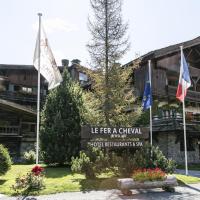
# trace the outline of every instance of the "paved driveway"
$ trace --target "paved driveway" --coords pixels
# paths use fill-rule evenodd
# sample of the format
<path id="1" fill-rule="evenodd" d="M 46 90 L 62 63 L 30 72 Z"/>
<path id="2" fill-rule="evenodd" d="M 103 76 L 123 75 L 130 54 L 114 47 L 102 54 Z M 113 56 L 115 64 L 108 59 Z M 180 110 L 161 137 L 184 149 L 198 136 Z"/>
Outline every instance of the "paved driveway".
<path id="1" fill-rule="evenodd" d="M 176 191 L 177 192 L 173 193 L 166 192 L 160 189 L 146 190 L 133 190 L 133 195 L 128 197 L 129 196 L 122 196 L 119 190 L 93 191 L 87 192 L 72 192 L 62 193 L 51 195 L 47 195 L 36 197 L 10 197 L 0 196 L 0 200 L 130 200 L 134 199 L 143 200 L 200 200 L 200 184 L 189 184 L 191 185 L 184 186 L 180 186 L 176 187 Z"/>

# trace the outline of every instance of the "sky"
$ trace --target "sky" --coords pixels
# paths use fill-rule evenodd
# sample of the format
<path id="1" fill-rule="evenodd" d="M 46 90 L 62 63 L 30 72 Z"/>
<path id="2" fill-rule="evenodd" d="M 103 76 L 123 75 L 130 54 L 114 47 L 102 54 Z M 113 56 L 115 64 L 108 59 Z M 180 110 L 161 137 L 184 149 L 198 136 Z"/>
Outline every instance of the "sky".
<path id="1" fill-rule="evenodd" d="M 38 27 L 38 17 L 37 13 L 42 12 L 42 21 L 53 53 L 58 65 L 61 65 L 61 59 L 67 59 L 70 61 L 73 59 L 80 59 L 82 65 L 87 66 L 90 61 L 90 57 L 87 50 L 86 45 L 91 36 L 87 27 L 87 20 L 91 12 L 89 0 L 0 0 L 0 64 L 26 64 L 31 65 L 32 63 Z M 124 64 L 134 59 L 137 54 L 142 55 L 150 51 L 195 38 L 200 36 L 200 11 L 199 13 L 200 4 L 200 0 L 124 0 L 122 11 L 124 21 L 128 21 L 129 25 L 128 33 L 130 37 L 131 47 L 130 49 L 120 62 Z"/>

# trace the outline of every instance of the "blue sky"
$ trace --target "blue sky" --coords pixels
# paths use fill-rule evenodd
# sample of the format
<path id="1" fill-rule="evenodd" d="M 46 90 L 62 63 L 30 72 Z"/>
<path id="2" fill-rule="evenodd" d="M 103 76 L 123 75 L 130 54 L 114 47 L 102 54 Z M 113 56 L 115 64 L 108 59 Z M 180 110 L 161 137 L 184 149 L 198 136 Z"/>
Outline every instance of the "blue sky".
<path id="1" fill-rule="evenodd" d="M 42 11 L 43 15 L 42 20 L 44 24 L 48 39 L 57 62 L 59 65 L 62 58 L 71 60 L 77 58 L 81 60 L 83 65 L 87 65 L 90 60 L 86 47 L 86 43 L 90 40 L 90 34 L 87 28 L 87 18 L 90 11 L 89 0 L 5 0 L 1 0 L 0 13 L 0 64 L 32 64 L 33 53 L 35 46 L 38 23 L 38 18 L 37 13 Z M 129 28 L 128 32 L 130 36 L 131 48 L 121 61 L 124 64 L 134 59 L 136 53 L 143 54 L 149 51 L 194 38 L 200 36 L 200 11 L 199 13 L 200 4 L 200 0 L 124 0 L 123 11 L 124 20 L 129 21 Z"/>

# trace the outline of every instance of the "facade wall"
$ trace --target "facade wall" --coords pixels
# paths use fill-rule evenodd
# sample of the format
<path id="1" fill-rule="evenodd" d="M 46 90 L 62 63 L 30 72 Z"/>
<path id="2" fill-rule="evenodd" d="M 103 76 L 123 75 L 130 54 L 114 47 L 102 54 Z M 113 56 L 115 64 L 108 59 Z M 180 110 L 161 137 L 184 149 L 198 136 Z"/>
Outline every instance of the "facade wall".
<path id="1" fill-rule="evenodd" d="M 8 110 L 0 106 L 0 143 L 6 146 L 8 149 L 11 155 L 14 159 L 14 161 L 27 150 L 34 149 L 34 144 L 36 140 L 36 121 L 35 116 L 28 115 L 23 113 L 24 112 L 18 112 L 13 109 L 14 110 Z"/>
<path id="2" fill-rule="evenodd" d="M 8 71 L 6 75 L 7 75 L 10 82 L 17 85 L 30 86 L 37 86 L 37 71 L 33 69 L 24 70 L 26 69 L 22 70 L 6 70 Z M 42 80 L 43 82 L 43 79 Z"/>
<path id="3" fill-rule="evenodd" d="M 165 156 L 170 159 L 170 158 L 174 160 L 179 164 L 184 164 L 185 162 L 185 155 L 184 151 L 181 151 L 180 148 L 180 142 L 179 140 L 176 144 L 176 134 L 174 133 L 159 133 L 157 137 L 158 140 L 156 141 L 154 140 L 152 145 L 159 146 Z M 188 161 L 188 163 L 199 163 L 200 161 L 200 155 L 199 148 L 198 139 L 194 139 L 194 151 L 187 151 Z"/>
<path id="4" fill-rule="evenodd" d="M 0 107 L 0 143 L 4 144 L 9 150 L 12 157 L 17 161 L 23 156 L 24 152 L 31 150 L 35 150 L 36 136 L 36 115 L 35 115 L 14 109 L 12 106 L 5 110 L 4 107 Z M 13 102 L 17 105 L 23 105 L 24 108 L 36 110 L 37 95 L 37 84 L 38 74 L 36 69 L 32 66 L 17 66 L 19 65 L 6 66 L 0 65 L 0 99 L 6 100 L 9 102 Z M 82 70 L 77 67 L 80 67 L 80 62 L 72 64 L 72 66 L 68 68 L 68 61 L 65 66 L 69 71 L 73 80 L 78 81 L 84 86 L 85 80 L 80 80 L 79 73 Z M 43 104 L 47 93 L 47 83 L 41 75 L 41 104 Z M 64 66 L 58 68 L 62 74 Z"/>

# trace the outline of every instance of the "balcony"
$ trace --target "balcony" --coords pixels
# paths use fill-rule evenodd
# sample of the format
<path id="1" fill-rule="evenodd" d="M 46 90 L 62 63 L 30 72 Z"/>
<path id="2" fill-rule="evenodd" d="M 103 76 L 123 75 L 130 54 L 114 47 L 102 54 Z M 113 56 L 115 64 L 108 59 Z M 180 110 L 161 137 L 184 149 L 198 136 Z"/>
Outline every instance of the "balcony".
<path id="1" fill-rule="evenodd" d="M 187 93 L 186 100 L 188 100 L 196 102 L 200 102 L 200 92 L 192 91 L 193 90 L 188 90 Z M 169 96 L 173 96 L 175 99 L 177 88 L 176 86 L 172 86 L 168 85 L 168 94 Z"/>
<path id="2" fill-rule="evenodd" d="M 183 120 L 182 116 L 171 116 L 167 117 L 163 117 L 157 118 L 159 117 L 153 117 L 153 121 L 152 125 L 153 127 L 153 131 L 157 132 L 162 131 L 183 131 Z M 200 133 L 200 120 L 197 118 L 193 117 L 192 119 L 187 119 L 186 117 L 186 127 L 188 133 L 188 131 L 196 133 Z"/>
<path id="3" fill-rule="evenodd" d="M 19 92 L 2 91 L 1 91 L 0 94 L 0 98 L 5 100 L 17 102 L 20 103 L 18 102 L 36 104 L 37 100 L 37 95 L 35 94 L 30 93 L 30 94 Z M 44 98 L 45 99 L 42 93 L 41 94 L 41 102 L 44 102 Z"/>
<path id="4" fill-rule="evenodd" d="M 20 127 L 18 126 L 0 126 L 0 136 L 19 136 L 20 134 Z"/>

